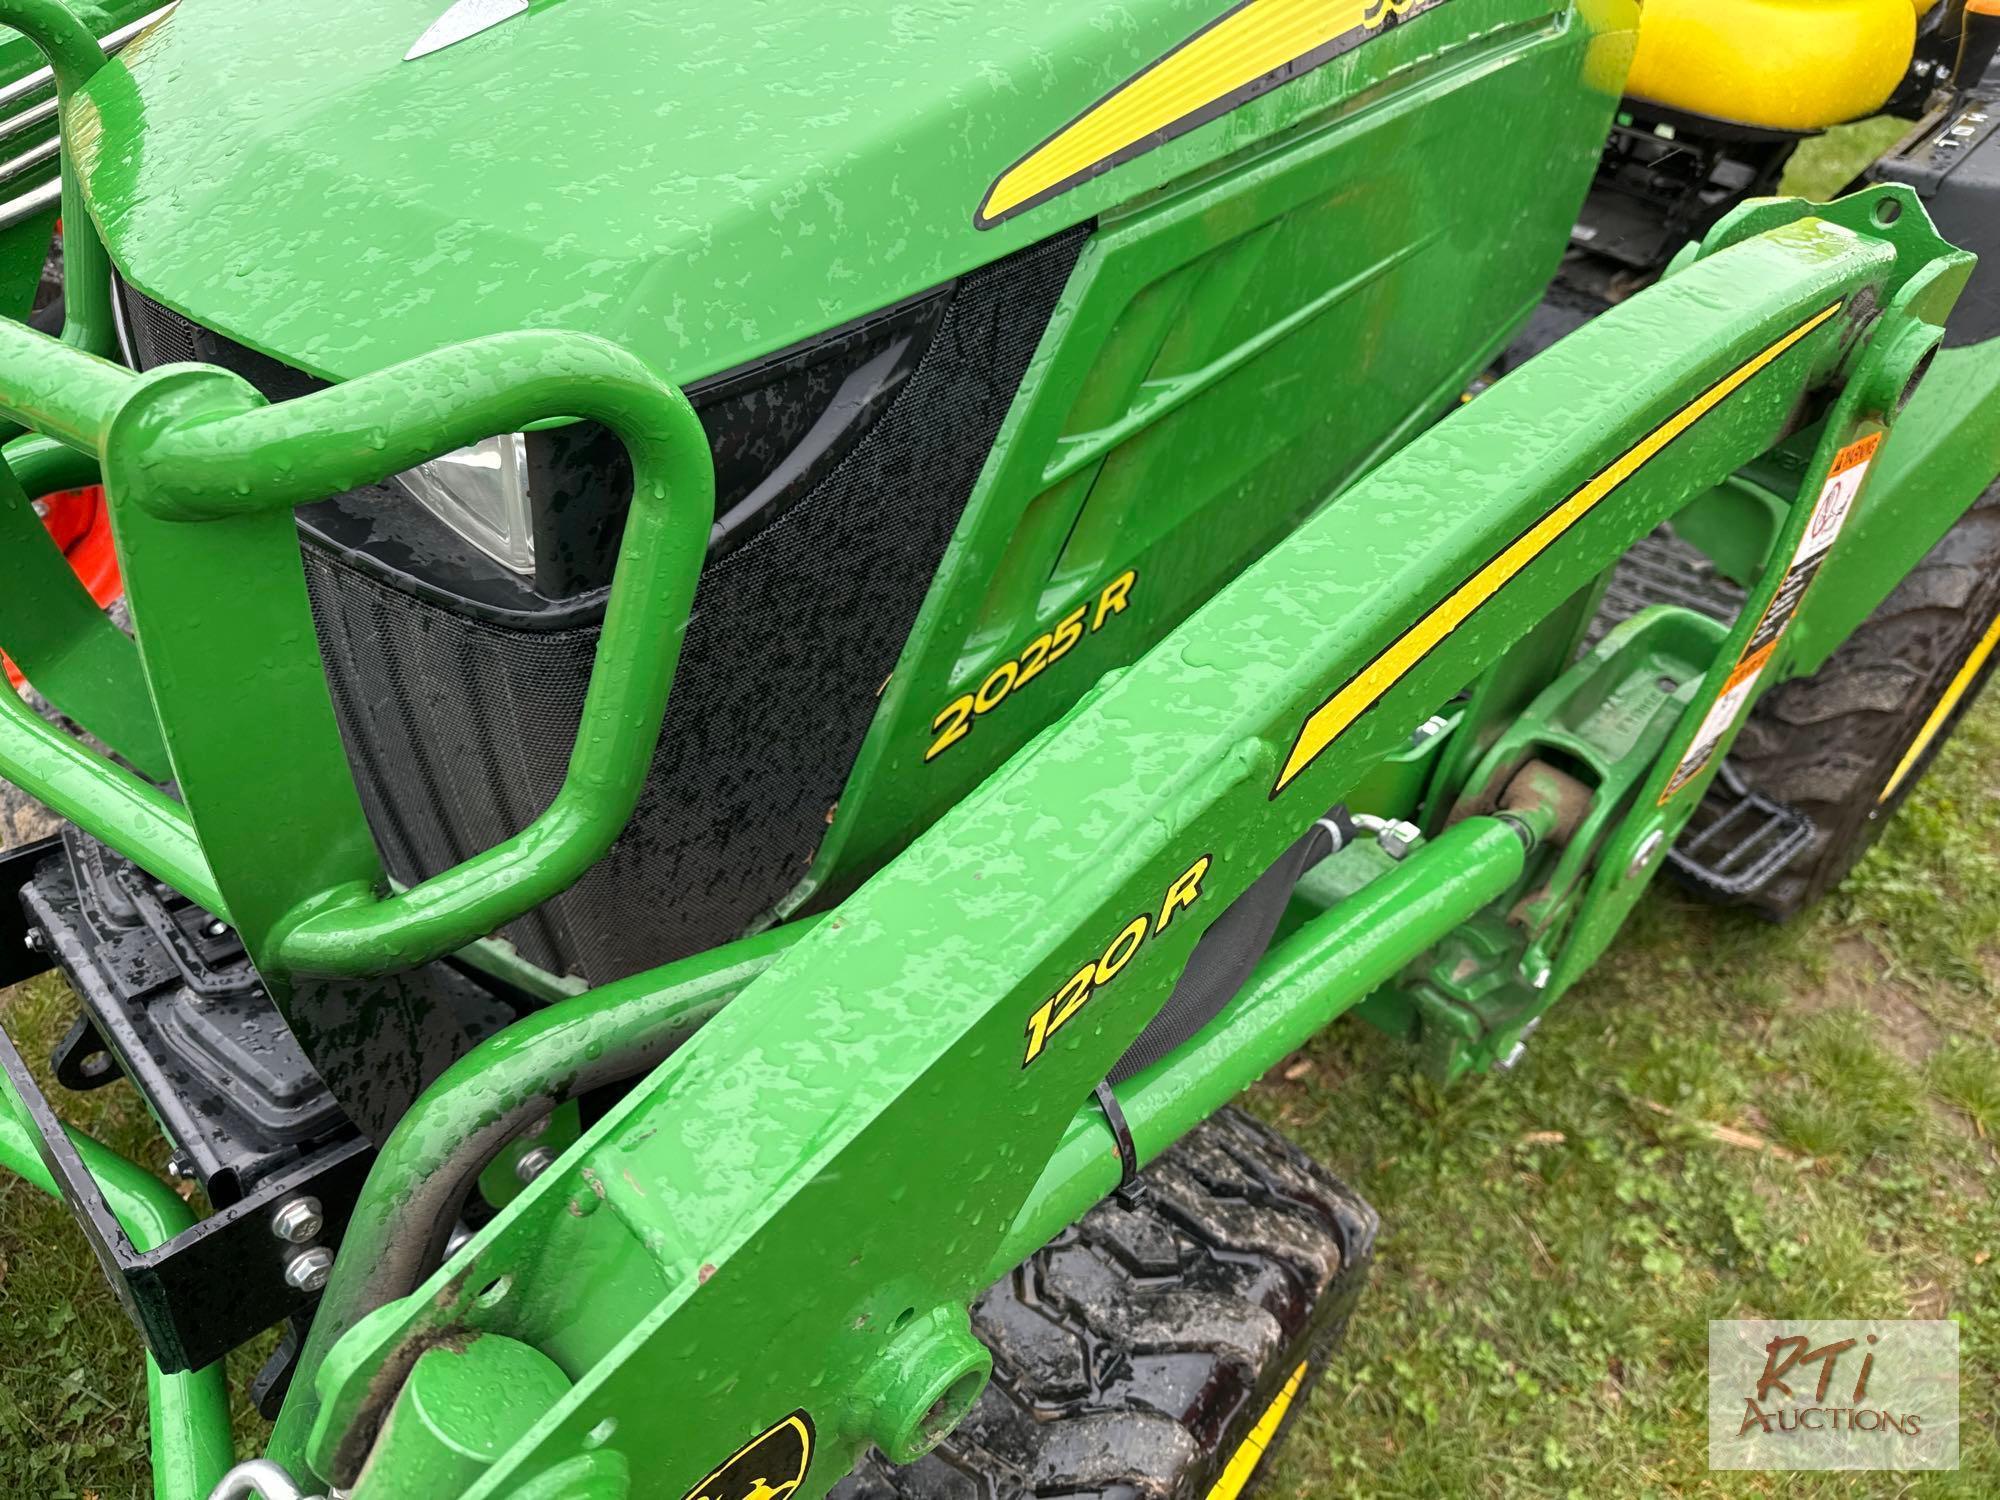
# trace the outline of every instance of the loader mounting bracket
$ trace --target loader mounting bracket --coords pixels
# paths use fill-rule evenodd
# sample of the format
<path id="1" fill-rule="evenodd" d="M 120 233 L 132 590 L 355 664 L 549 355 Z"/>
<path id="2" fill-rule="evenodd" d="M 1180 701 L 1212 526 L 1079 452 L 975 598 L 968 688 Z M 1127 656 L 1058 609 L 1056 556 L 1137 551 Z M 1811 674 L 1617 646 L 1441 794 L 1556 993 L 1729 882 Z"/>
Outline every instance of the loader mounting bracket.
<path id="1" fill-rule="evenodd" d="M 254 1192 L 152 1250 L 139 1251 L 118 1224 L 95 1181 L 9 1036 L 0 1028 L 0 1069 L 25 1105 L 42 1156 L 112 1286 L 163 1372 L 201 1369 L 275 1323 L 313 1306 L 318 1288 L 303 1289 L 287 1282 L 287 1266 L 304 1249 L 275 1235 L 271 1217 L 279 1206 L 302 1196 L 319 1200 L 324 1223 L 313 1244 L 336 1251 L 342 1226 L 359 1195 L 375 1153 L 369 1143 L 357 1137 L 334 1143 L 259 1185 Z"/>

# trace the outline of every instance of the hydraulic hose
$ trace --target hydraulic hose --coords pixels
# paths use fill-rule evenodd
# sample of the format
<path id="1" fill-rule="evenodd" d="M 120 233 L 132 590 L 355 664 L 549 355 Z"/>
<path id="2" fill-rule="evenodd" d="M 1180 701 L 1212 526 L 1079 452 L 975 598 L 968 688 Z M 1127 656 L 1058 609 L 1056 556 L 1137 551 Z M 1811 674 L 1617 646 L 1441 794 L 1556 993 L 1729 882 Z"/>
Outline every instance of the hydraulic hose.
<path id="1" fill-rule="evenodd" d="M 638 1076 L 657 1065 L 814 924 L 803 920 L 561 1001 L 500 1031 L 455 1063 L 422 1094 L 384 1143 L 348 1223 L 269 1446 L 269 1455 L 295 1473 L 303 1473 L 304 1447 L 319 1406 L 314 1383 L 318 1368 L 339 1337 L 369 1313 L 414 1291 L 443 1258 L 446 1240 L 479 1175 L 510 1141 L 556 1106 L 592 1089 Z"/>
<path id="2" fill-rule="evenodd" d="M 1511 889 L 1524 870 L 1524 843 L 1517 828 L 1496 818 L 1474 817 L 1449 829 L 1278 944 L 1260 961 L 1248 982 L 1198 1034 L 1174 1053 L 1121 1083 L 1116 1094 L 1141 1167 L 1451 930 Z M 994 1257 L 988 1275 L 998 1280 L 1120 1185 L 1122 1160 L 1097 1103 L 1082 1107 Z"/>

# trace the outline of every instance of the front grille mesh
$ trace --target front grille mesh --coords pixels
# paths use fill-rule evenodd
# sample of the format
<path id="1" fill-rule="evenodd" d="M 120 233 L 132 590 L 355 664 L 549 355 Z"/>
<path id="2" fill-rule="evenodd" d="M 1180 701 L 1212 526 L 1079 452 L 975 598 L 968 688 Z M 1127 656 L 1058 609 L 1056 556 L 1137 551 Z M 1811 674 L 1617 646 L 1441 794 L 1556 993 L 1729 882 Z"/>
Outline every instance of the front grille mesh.
<path id="1" fill-rule="evenodd" d="M 511 926 L 505 935 L 541 967 L 600 983 L 711 947 L 749 930 L 805 875 L 932 575 L 1082 244 L 1079 230 L 964 277 L 920 366 L 893 404 L 838 468 L 771 527 L 704 570 L 652 771 L 632 821 L 609 854 L 572 889 Z M 424 878 L 520 829 L 554 796 L 576 728 L 597 634 L 595 627 L 548 634 L 505 629 L 464 617 L 377 581 L 333 554 L 306 547 L 307 576 L 334 703 L 371 822 L 392 873 L 406 882 Z"/>
<path id="2" fill-rule="evenodd" d="M 135 294 L 127 296 L 125 304 L 130 315 L 128 326 L 134 359 L 141 369 L 149 369 L 167 363 L 194 361 L 202 357 L 196 343 L 196 328 L 184 318 L 150 299 Z"/>

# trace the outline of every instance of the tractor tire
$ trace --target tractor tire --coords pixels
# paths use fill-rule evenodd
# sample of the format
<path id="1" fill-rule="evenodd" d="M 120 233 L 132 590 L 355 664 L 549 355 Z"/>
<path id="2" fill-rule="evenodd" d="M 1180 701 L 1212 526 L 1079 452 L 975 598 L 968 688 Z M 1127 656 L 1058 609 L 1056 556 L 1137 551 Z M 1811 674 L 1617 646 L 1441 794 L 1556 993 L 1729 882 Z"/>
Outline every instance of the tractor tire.
<path id="1" fill-rule="evenodd" d="M 1814 836 L 1785 869 L 1741 902 L 1779 921 L 1811 905 L 1842 879 L 1876 839 L 1975 700 L 2000 656 L 1990 636 L 2000 612 L 2000 481 L 1995 481 L 1815 674 L 1776 686 L 1755 706 L 1730 752 L 1730 762 L 1750 788 L 1804 812 L 1814 821 Z M 1900 777 L 1899 767 L 1949 697 L 1949 705 Z"/>
<path id="2" fill-rule="evenodd" d="M 873 1450 L 833 1491 L 836 1500 L 1018 1500 L 1051 1495 L 1139 1500 L 1228 1500 L 1242 1494 L 1301 1410 L 1342 1334 L 1371 1260 L 1377 1219 L 1370 1208 L 1284 1137 L 1233 1108 L 1205 1121 L 1143 1173 L 1137 1189 L 1109 1198 L 979 1298 L 971 1310 L 974 1329 L 994 1354 L 994 1377 L 962 1424 L 932 1453 L 906 1468 L 892 1466 Z"/>

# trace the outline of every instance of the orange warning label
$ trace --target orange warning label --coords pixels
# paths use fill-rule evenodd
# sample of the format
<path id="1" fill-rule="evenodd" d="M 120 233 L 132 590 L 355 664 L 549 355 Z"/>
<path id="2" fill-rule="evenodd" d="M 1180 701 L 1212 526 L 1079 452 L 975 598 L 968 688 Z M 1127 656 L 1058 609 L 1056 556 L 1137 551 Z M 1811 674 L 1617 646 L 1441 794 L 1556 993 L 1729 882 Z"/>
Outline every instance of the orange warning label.
<path id="1" fill-rule="evenodd" d="M 1796 615 L 1805 594 L 1852 511 L 1884 433 L 1877 431 L 1843 447 L 1835 456 L 1806 528 L 1778 587 L 1686 752 L 1657 800 L 1662 805 L 1704 769 L 1718 745 L 1741 714 L 1764 667 L 1769 663 L 1783 634 Z"/>

